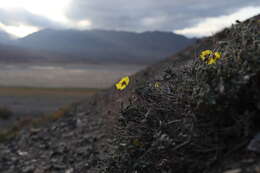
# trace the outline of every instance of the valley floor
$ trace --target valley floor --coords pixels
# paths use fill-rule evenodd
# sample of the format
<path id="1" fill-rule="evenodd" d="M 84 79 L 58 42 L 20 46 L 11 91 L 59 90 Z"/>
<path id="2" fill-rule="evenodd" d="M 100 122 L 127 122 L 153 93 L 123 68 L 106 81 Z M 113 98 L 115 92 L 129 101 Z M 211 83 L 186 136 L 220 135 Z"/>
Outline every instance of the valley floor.
<path id="1" fill-rule="evenodd" d="M 117 80 L 123 76 L 133 74 L 138 71 L 146 67 L 144 65 L 122 64 L 64 64 L 42 63 L 37 64 L 33 63 L 22 63 L 6 64 L 0 63 L 0 86 L 31 87 L 61 88 L 105 88 L 109 87 Z"/>
<path id="2" fill-rule="evenodd" d="M 45 115 L 56 111 L 60 108 L 78 101 L 83 100 L 89 96 L 100 90 L 96 89 L 84 89 L 70 88 L 72 89 L 66 88 L 25 88 L 11 87 L 13 88 L 0 87 L 0 106 L 1 108 L 5 107 L 9 109 L 13 112 L 13 116 L 8 120 L 0 120 L 0 125 L 2 128 L 11 125 L 16 119 L 28 117 Z"/>

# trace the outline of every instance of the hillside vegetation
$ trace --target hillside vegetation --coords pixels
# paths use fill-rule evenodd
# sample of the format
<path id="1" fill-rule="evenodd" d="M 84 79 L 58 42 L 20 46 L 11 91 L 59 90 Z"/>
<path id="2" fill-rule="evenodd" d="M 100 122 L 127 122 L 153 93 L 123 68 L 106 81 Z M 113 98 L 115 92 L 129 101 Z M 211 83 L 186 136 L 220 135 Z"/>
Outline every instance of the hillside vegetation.
<path id="1" fill-rule="evenodd" d="M 149 173 L 168 173 L 173 172 L 177 173 L 194 172 L 209 172 L 214 168 L 217 173 L 224 165 L 225 161 L 238 162 L 242 160 L 253 159 L 253 162 L 260 157 L 253 154 L 254 153 L 247 150 L 248 143 L 260 130 L 260 38 L 260 21 L 252 20 L 237 24 L 228 29 L 226 29 L 212 38 L 213 44 L 211 50 L 215 52 L 221 52 L 221 58 L 212 64 L 202 61 L 197 54 L 193 62 L 189 63 L 185 66 L 176 69 L 170 68 L 164 72 L 161 80 L 152 80 L 144 82 L 135 89 L 135 99 L 130 102 L 132 103 L 122 110 L 118 126 L 118 131 L 114 143 L 117 147 L 117 151 L 113 156 L 107 169 L 107 172 L 119 173 L 132 173 L 136 172 Z M 238 172 L 247 172 L 241 168 Z M 250 173 L 254 171 L 247 168 Z M 232 168 L 231 163 L 228 168 Z"/>

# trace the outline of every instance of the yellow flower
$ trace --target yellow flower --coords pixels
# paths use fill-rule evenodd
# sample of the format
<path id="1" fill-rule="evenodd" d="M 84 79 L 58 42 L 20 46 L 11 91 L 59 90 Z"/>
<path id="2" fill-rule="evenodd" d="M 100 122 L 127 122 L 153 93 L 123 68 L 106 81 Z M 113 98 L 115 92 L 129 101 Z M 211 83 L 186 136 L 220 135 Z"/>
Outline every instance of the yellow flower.
<path id="1" fill-rule="evenodd" d="M 119 90 L 124 90 L 127 86 L 128 85 L 130 80 L 128 76 L 121 78 L 121 80 L 117 83 L 115 85 L 116 89 Z"/>
<path id="2" fill-rule="evenodd" d="M 220 52 L 216 52 L 214 53 L 216 60 L 217 58 L 217 60 L 221 58 L 221 53 Z"/>
<path id="3" fill-rule="evenodd" d="M 214 53 L 210 50 L 204 50 L 206 51 L 202 51 L 200 55 L 201 60 L 204 61 L 211 55 Z"/>
<path id="4" fill-rule="evenodd" d="M 200 55 L 200 59 L 204 61 L 208 64 L 212 64 L 216 63 L 217 60 L 221 58 L 221 53 L 219 52 L 213 52 L 210 50 L 204 50 L 206 51 L 202 51 Z"/>
<path id="5" fill-rule="evenodd" d="M 154 87 L 156 88 L 160 88 L 160 84 L 161 86 L 160 82 L 155 82 Z"/>
<path id="6" fill-rule="evenodd" d="M 211 64 L 212 64 L 216 63 L 216 59 L 214 58 L 210 58 L 206 63 L 210 65 Z"/>

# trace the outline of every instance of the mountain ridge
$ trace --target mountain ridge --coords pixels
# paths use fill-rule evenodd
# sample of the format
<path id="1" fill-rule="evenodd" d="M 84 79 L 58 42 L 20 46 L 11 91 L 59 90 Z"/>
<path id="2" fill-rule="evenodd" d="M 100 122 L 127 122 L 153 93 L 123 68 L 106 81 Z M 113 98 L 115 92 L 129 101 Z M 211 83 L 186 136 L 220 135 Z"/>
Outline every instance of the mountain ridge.
<path id="1" fill-rule="evenodd" d="M 105 61 L 131 62 L 131 61 L 152 63 L 162 59 L 162 57 L 168 57 L 173 53 L 193 43 L 196 39 L 191 39 L 169 32 L 162 32 L 158 31 L 139 33 L 121 31 L 99 30 L 87 30 L 83 31 L 73 30 L 63 30 L 45 29 L 20 39 L 18 39 L 16 45 L 24 48 L 47 51 L 74 55 L 74 59 L 99 59 Z"/>
<path id="2" fill-rule="evenodd" d="M 54 62 L 67 63 L 71 62 L 80 63 L 103 63 L 107 64 L 111 63 L 128 64 L 126 63 L 137 64 L 152 64 L 159 61 L 164 58 L 170 56 L 174 53 L 193 43 L 197 39 L 189 39 L 183 36 L 175 34 L 171 32 L 155 31 L 149 31 L 141 33 L 129 32 L 123 31 L 103 30 L 99 29 L 95 30 L 86 30 L 82 31 L 70 29 L 65 30 L 51 29 L 44 29 L 29 35 L 25 37 L 14 40 L 11 36 L 4 32 L 0 32 L 0 47 L 2 51 L 0 57 L 0 61 L 4 63 L 7 59 L 7 62 L 38 62 Z"/>

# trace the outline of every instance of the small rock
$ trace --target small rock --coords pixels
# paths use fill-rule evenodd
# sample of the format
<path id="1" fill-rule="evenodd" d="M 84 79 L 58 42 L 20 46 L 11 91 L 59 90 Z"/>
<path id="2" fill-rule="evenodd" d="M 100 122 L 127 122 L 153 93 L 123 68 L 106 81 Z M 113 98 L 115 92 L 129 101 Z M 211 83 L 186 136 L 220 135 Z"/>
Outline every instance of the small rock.
<path id="1" fill-rule="evenodd" d="M 232 169 L 234 170 L 229 170 L 222 173 L 241 173 L 243 171 L 240 169 Z"/>
<path id="2" fill-rule="evenodd" d="M 81 112 L 76 114 L 78 115 L 76 116 L 85 116 L 86 114 L 86 112 Z"/>
<path id="3" fill-rule="evenodd" d="M 17 151 L 18 155 L 23 156 L 29 155 L 28 154 L 28 152 L 24 152 L 19 150 Z"/>
<path id="4" fill-rule="evenodd" d="M 45 172 L 43 168 L 38 168 L 33 172 L 36 173 L 44 173 Z"/>
<path id="5" fill-rule="evenodd" d="M 223 84 L 220 84 L 219 88 L 219 92 L 222 94 L 224 94 L 225 88 Z"/>
<path id="6" fill-rule="evenodd" d="M 258 133 L 250 142 L 247 148 L 250 152 L 251 151 L 255 152 L 260 153 L 260 133 Z"/>
<path id="7" fill-rule="evenodd" d="M 38 145 L 40 147 L 38 148 L 44 149 L 48 149 L 49 147 L 48 143 L 42 143 Z"/>
<path id="8" fill-rule="evenodd" d="M 76 121 L 76 125 L 77 127 L 81 127 L 83 125 L 82 121 L 78 118 Z"/>
<path id="9" fill-rule="evenodd" d="M 74 132 L 73 131 L 71 132 L 69 132 L 61 135 L 63 136 L 61 137 L 66 138 L 73 137 L 74 136 Z"/>
<path id="10" fill-rule="evenodd" d="M 40 132 L 41 129 L 39 128 L 31 128 L 30 130 L 31 134 L 35 134 L 39 132 Z"/>
<path id="11" fill-rule="evenodd" d="M 249 159 L 242 160 L 242 163 L 251 164 L 255 162 L 255 159 L 251 159 L 253 158 Z"/>
<path id="12" fill-rule="evenodd" d="M 53 165 L 53 168 L 58 170 L 62 170 L 66 168 L 66 165 L 63 164 L 59 164 L 57 163 Z"/>
<path id="13" fill-rule="evenodd" d="M 68 169 L 64 172 L 67 173 L 73 173 L 74 171 L 74 169 L 72 168 Z"/>
<path id="14" fill-rule="evenodd" d="M 250 76 L 249 75 L 245 75 L 244 78 L 244 80 L 248 81 L 250 78 Z"/>
<path id="15" fill-rule="evenodd" d="M 22 172 L 25 173 L 33 173 L 34 171 L 34 167 L 35 166 L 31 165 L 29 166 L 28 166 L 22 169 Z"/>
<path id="16" fill-rule="evenodd" d="M 57 126 L 53 125 L 52 124 L 51 130 L 54 131 L 57 129 Z"/>

